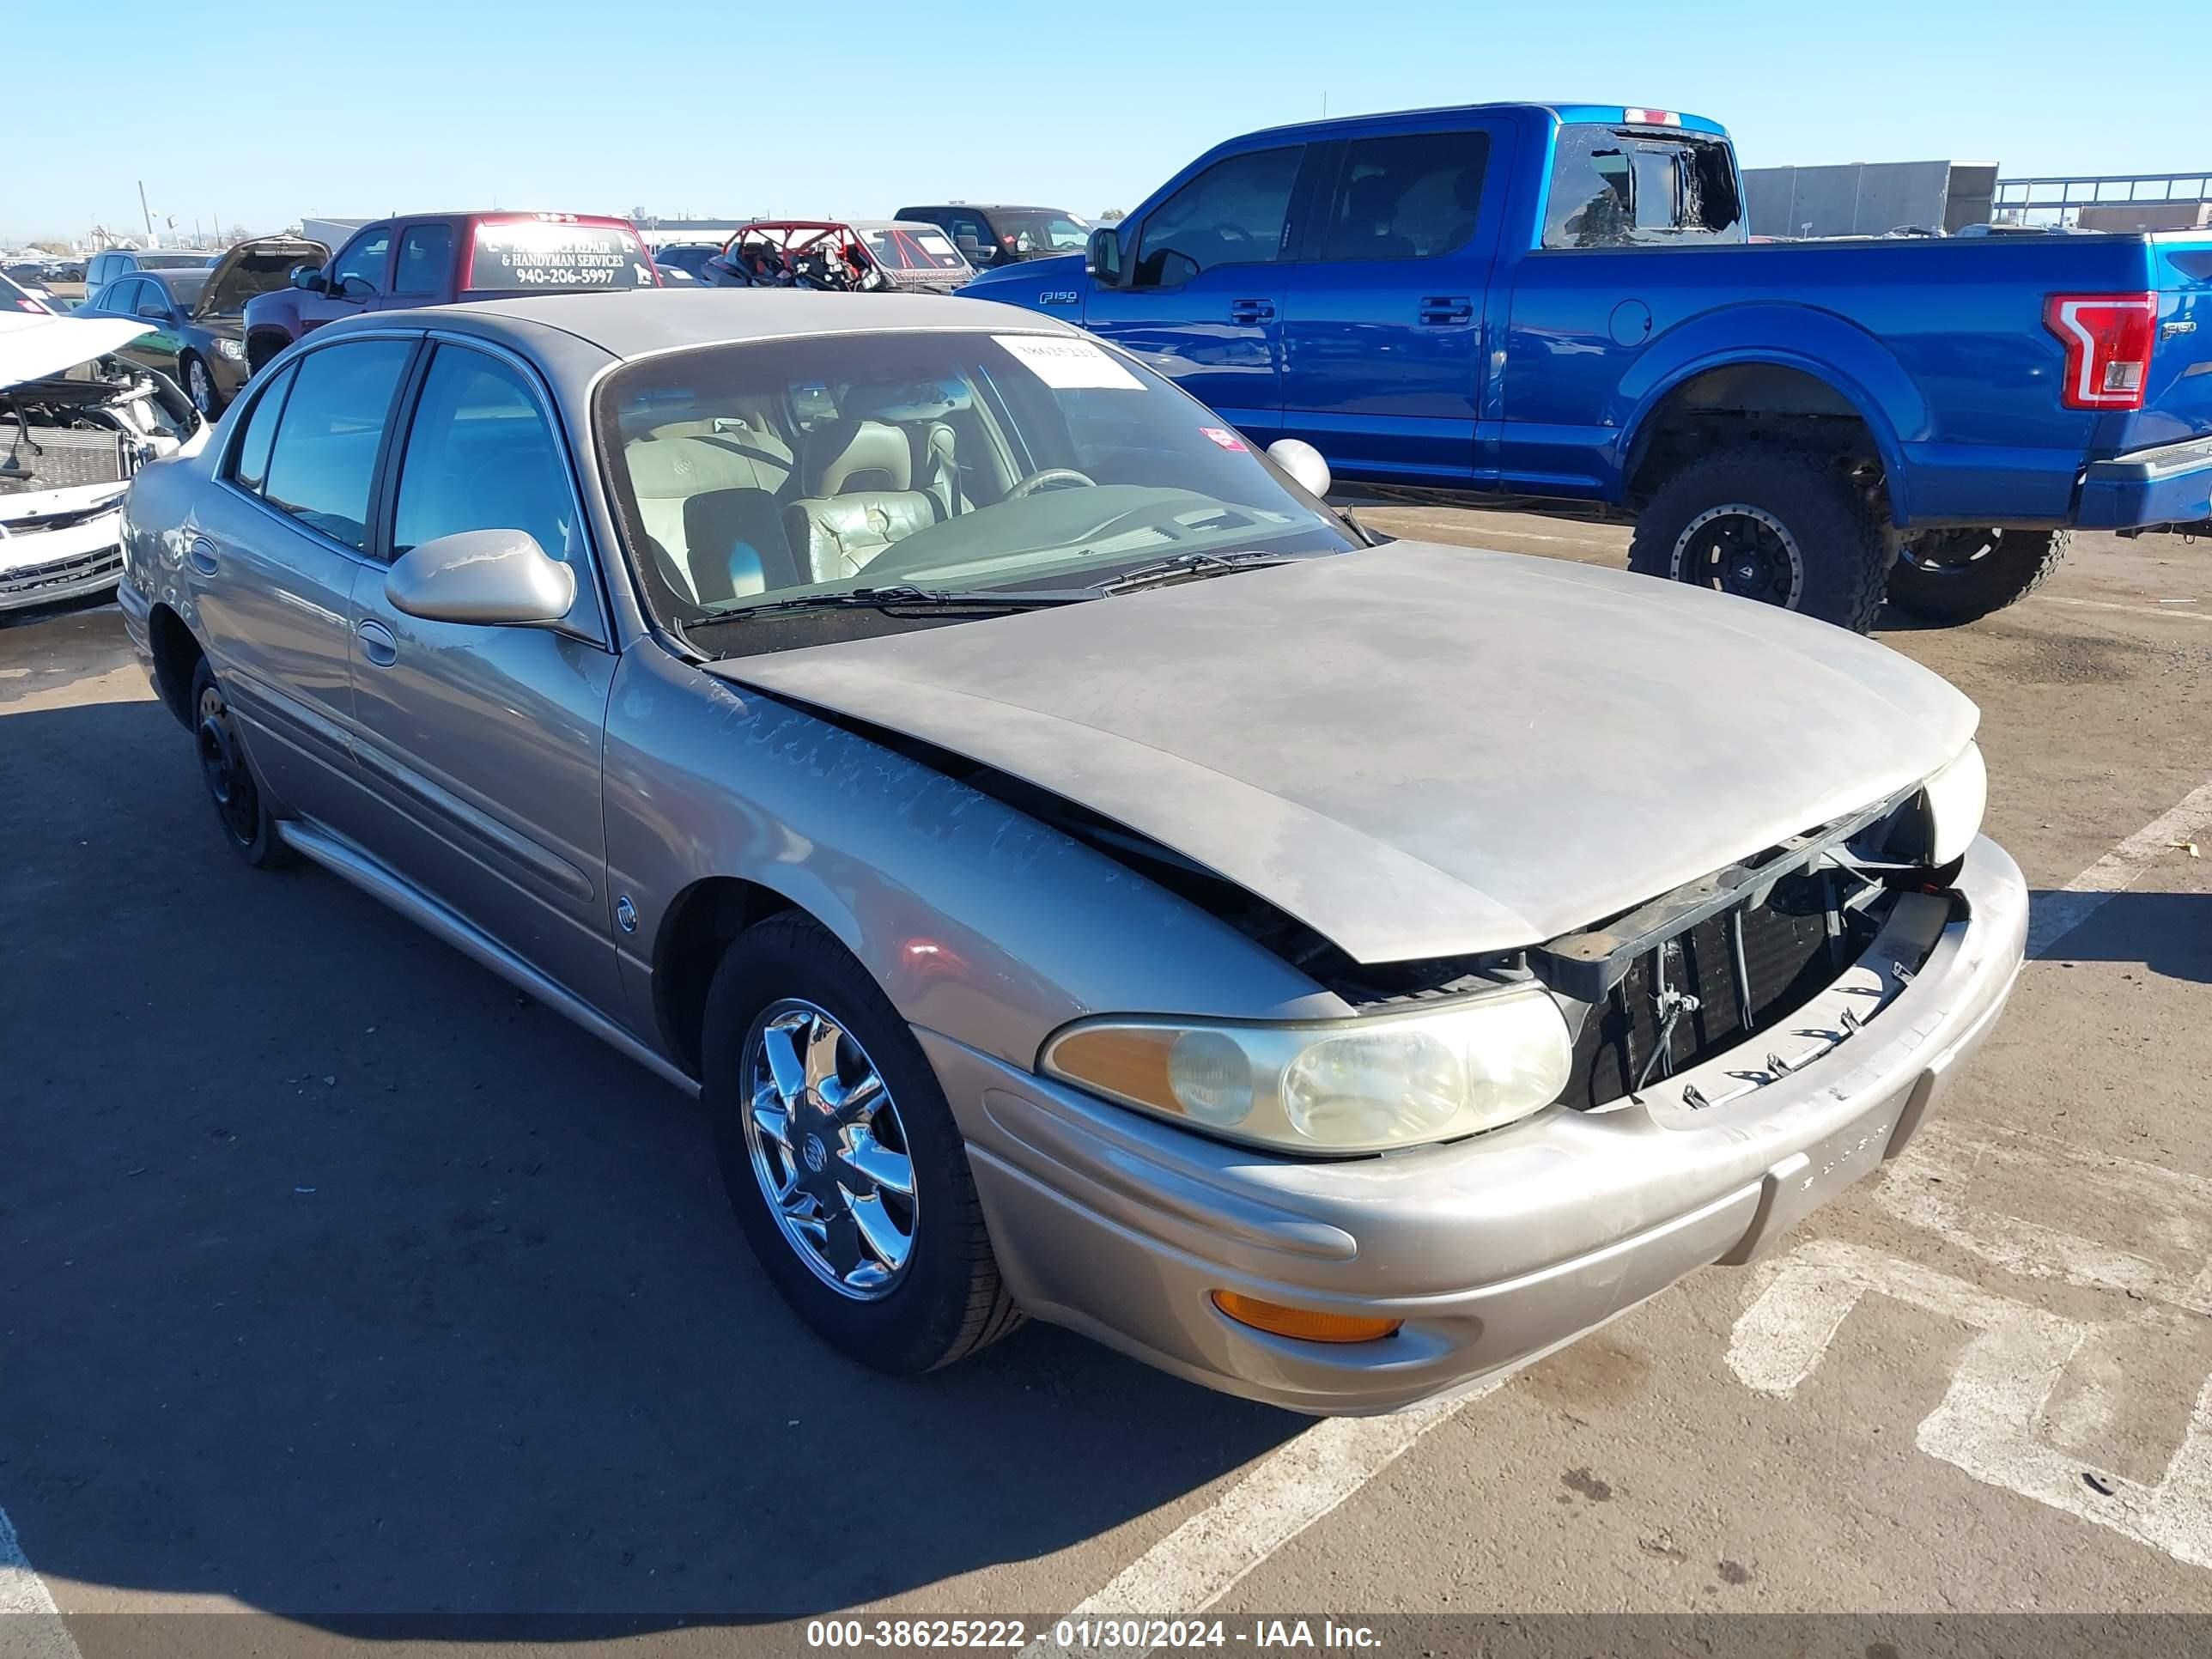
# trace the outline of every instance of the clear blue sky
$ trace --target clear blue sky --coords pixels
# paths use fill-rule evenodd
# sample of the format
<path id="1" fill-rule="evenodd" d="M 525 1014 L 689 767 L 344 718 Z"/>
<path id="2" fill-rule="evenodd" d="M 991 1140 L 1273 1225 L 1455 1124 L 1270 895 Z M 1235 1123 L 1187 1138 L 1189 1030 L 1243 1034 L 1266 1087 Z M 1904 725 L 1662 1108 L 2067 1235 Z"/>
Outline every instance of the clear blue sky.
<path id="1" fill-rule="evenodd" d="M 1384 0 L 1121 0 L 1000 6 L 929 0 L 105 0 L 16 6 L 4 30 L 8 131 L 22 141 L 0 185 L 0 241 L 138 226 L 138 179 L 159 215 L 274 229 L 301 216 L 489 205 L 574 210 L 880 214 L 913 199 L 1026 200 L 1095 212 L 1131 205 L 1206 145 L 1262 125 L 1331 114 L 1519 97 L 1648 104 L 1708 113 L 1731 128 L 1746 165 L 1940 158 L 1997 160 L 2008 173 L 2152 172 L 2212 166 L 2212 103 L 2160 65 L 2199 46 L 2179 3 L 2104 19 L 2039 0 L 1861 0 L 1826 6 L 1776 0 L 1579 0 L 1550 6 Z"/>

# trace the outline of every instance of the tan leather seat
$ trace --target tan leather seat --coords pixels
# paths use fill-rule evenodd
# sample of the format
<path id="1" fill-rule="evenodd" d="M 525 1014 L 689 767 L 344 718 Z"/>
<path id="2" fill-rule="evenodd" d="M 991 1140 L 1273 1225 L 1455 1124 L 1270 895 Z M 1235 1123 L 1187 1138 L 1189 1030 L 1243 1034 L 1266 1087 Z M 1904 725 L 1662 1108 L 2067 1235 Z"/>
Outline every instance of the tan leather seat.
<path id="1" fill-rule="evenodd" d="M 624 455 L 647 534 L 667 556 L 656 563 L 686 599 L 709 603 L 805 581 L 785 537 L 775 495 L 791 470 L 788 450 L 772 436 L 744 428 L 707 431 L 718 422 L 681 422 L 681 433 L 666 427 L 630 442 Z"/>
<path id="2" fill-rule="evenodd" d="M 885 422 L 865 420 L 830 422 L 810 434 L 800 462 L 803 494 L 784 508 L 784 525 L 790 545 L 813 581 L 830 581 L 855 574 L 894 543 L 938 521 L 939 507 L 930 493 L 914 488 L 914 447 L 906 432 Z"/>

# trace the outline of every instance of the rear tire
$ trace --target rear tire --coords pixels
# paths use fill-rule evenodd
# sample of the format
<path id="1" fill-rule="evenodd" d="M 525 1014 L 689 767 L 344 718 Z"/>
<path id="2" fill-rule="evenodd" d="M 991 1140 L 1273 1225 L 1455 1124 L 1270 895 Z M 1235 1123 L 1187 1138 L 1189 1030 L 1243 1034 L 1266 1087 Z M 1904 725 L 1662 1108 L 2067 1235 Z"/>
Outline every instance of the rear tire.
<path id="1" fill-rule="evenodd" d="M 1771 447 L 1747 446 L 1715 452 L 1689 464 L 1661 487 L 1640 514 L 1630 550 L 1630 569 L 1774 604 L 1864 633 L 1879 612 L 1895 543 L 1879 512 L 1830 459 Z"/>
<path id="2" fill-rule="evenodd" d="M 204 780 L 228 844 L 249 866 L 264 869 L 279 868 L 293 860 L 292 850 L 281 838 L 238 733 L 222 688 L 204 655 L 196 664 L 191 681 L 189 703 Z"/>
<path id="3" fill-rule="evenodd" d="M 2040 586 L 2058 565 L 2070 542 L 2069 532 L 1992 528 L 1930 532 L 1907 541 L 1889 574 L 1887 600 L 1903 611 L 1926 620 L 1949 624 L 1972 622 L 2016 602 Z"/>
<path id="4" fill-rule="evenodd" d="M 915 1374 L 953 1364 L 1013 1331 L 1022 1322 L 997 1269 L 959 1128 L 915 1035 L 862 965 L 813 919 L 787 911 L 752 927 L 730 946 L 708 993 L 702 1040 L 702 1091 L 726 1194 L 754 1255 L 787 1305 L 823 1340 L 871 1368 L 893 1374 Z"/>

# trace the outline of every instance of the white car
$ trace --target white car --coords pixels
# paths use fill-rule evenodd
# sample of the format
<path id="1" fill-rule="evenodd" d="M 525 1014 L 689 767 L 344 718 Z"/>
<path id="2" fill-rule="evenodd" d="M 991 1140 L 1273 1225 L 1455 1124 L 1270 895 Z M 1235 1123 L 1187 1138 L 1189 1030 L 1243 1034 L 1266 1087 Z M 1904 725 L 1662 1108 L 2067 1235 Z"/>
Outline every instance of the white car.
<path id="1" fill-rule="evenodd" d="M 91 319 L 0 309 L 0 611 L 112 591 L 121 576 L 120 508 L 134 475 L 147 462 L 204 448 L 210 428 L 179 388 L 164 376 L 112 355 L 153 325 L 126 319 Z"/>

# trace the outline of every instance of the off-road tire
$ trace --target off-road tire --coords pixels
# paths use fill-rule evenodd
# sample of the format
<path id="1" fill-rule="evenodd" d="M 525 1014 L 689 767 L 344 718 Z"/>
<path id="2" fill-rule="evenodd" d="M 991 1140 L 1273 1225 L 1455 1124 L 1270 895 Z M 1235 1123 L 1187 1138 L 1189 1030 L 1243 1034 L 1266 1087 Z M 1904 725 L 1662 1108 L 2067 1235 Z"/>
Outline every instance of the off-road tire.
<path id="1" fill-rule="evenodd" d="M 1801 567 L 1796 602 L 1788 607 L 1863 634 L 1870 629 L 1881 608 L 1896 540 L 1877 504 L 1830 458 L 1769 446 L 1743 446 L 1714 452 L 1686 465 L 1656 491 L 1638 518 L 1630 551 L 1629 568 L 1642 574 L 1711 586 L 1680 568 L 1680 544 L 1702 514 L 1741 503 L 1778 521 L 1794 542 Z"/>
<path id="2" fill-rule="evenodd" d="M 749 1244 L 770 1281 L 799 1319 L 829 1344 L 877 1370 L 908 1376 L 951 1365 L 1010 1334 L 1024 1322 L 1000 1277 L 957 1125 L 933 1068 L 912 1030 L 864 967 L 813 919 L 787 911 L 753 926 L 728 948 L 707 994 L 702 1042 L 702 1093 L 726 1192 Z M 904 1133 L 918 1201 L 911 1257 L 893 1287 L 876 1300 L 854 1301 L 822 1282 L 786 1238 L 755 1171 L 744 1127 L 748 1103 L 743 1059 L 756 1019 L 781 999 L 812 1002 L 859 1040 L 891 1093 Z"/>
<path id="3" fill-rule="evenodd" d="M 1899 609 L 1923 620 L 1949 624 L 1972 622 L 2014 604 L 2038 588 L 2057 568 L 2072 539 L 2065 530 L 1971 529 L 1932 532 L 1907 544 L 1889 573 L 1887 599 Z"/>

